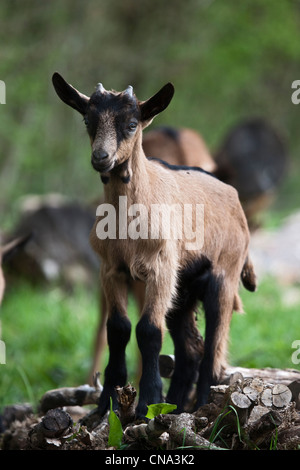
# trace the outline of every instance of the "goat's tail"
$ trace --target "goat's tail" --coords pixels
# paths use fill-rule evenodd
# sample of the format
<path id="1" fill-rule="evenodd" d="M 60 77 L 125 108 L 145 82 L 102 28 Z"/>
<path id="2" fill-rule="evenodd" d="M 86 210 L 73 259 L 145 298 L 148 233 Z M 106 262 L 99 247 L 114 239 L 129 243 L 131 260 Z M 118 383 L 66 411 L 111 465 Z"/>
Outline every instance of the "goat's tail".
<path id="1" fill-rule="evenodd" d="M 252 262 L 249 257 L 248 255 L 247 257 L 242 270 L 241 277 L 242 282 L 245 288 L 250 291 L 253 292 L 256 290 L 257 284 L 256 280 L 256 276 Z"/>

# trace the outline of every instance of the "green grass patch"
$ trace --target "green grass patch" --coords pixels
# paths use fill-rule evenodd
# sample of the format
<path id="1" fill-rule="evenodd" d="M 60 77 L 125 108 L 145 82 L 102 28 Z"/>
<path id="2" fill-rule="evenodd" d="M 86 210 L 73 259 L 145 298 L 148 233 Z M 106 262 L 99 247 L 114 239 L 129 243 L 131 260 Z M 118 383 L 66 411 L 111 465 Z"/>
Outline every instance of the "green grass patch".
<path id="1" fill-rule="evenodd" d="M 241 291 L 244 306 L 245 314 L 234 314 L 231 325 L 230 363 L 237 366 L 261 368 L 265 367 L 284 368 L 298 368 L 292 362 L 291 357 L 293 352 L 292 345 L 293 341 L 300 338 L 299 318 L 300 302 L 298 295 L 293 295 L 294 290 L 297 294 L 296 287 L 279 285 L 274 279 L 269 278 L 260 282 L 258 289 L 256 293 L 250 293 L 244 290 Z"/>
<path id="2" fill-rule="evenodd" d="M 95 334 L 98 318 L 98 306 L 97 291 L 76 288 L 73 293 L 67 293 L 56 287 L 41 289 L 23 282 L 16 284 L 12 290 L 8 290 L 1 308 L 2 339 L 6 346 L 6 364 L 0 364 L 1 383 L 0 392 L 0 408 L 4 405 L 21 402 L 30 402 L 36 405 L 44 392 L 52 388 L 67 386 L 77 386 L 86 382 L 90 368 Z M 234 314 L 231 326 L 229 352 L 230 365 L 259 368 L 263 367 L 298 368 L 291 361 L 293 340 L 300 339 L 299 322 L 300 299 L 286 303 L 287 293 L 292 288 L 279 286 L 272 278 L 262 281 L 257 292 L 253 294 L 243 290 L 241 292 L 246 314 Z M 134 301 L 130 298 L 129 313 L 132 323 L 132 335 L 126 351 L 128 367 L 128 379 L 134 386 L 138 387 L 138 365 L 139 355 L 134 331 L 138 316 Z M 173 344 L 167 331 L 161 353 L 173 354 Z M 103 373 L 108 356 L 107 351 L 99 370 Z M 203 335 L 203 317 L 200 313 L 199 320 L 200 330 Z"/>

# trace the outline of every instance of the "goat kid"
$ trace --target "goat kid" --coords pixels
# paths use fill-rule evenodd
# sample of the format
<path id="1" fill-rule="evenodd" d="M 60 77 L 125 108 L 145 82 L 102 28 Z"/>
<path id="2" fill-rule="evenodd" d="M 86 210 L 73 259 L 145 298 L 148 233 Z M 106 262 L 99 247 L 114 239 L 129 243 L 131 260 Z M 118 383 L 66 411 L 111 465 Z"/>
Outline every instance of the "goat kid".
<path id="1" fill-rule="evenodd" d="M 56 72 L 52 78 L 56 92 L 63 101 L 83 115 L 91 142 L 92 152 L 91 162 L 95 170 L 100 173 L 104 188 L 104 201 L 115 208 L 118 228 L 119 196 L 126 196 L 129 204 L 142 204 L 148 208 L 153 204 L 178 204 L 182 207 L 186 204 L 203 204 L 205 209 L 205 230 L 203 247 L 198 250 L 186 250 L 184 236 L 180 239 L 166 239 L 162 236 L 155 239 L 124 239 L 120 237 L 99 239 L 96 232 L 101 216 L 97 218 L 89 240 L 101 259 L 101 279 L 108 312 L 107 333 L 109 352 L 109 361 L 105 371 L 104 388 L 99 401 L 98 411 L 101 416 L 108 410 L 110 396 L 117 407 L 115 387 L 125 385 L 127 380 L 125 350 L 131 334 L 131 324 L 127 314 L 128 278 L 141 279 L 145 284 L 145 299 L 141 317 L 136 328 L 136 336 L 142 359 L 142 373 L 139 386 L 139 400 L 136 412 L 138 417 L 145 417 L 148 404 L 162 402 L 162 386 L 159 370 L 159 356 L 166 322 L 174 343 L 175 353 L 175 367 L 166 400 L 177 405 L 177 412 L 182 412 L 197 373 L 197 407 L 206 402 L 210 386 L 219 380 L 226 362 L 226 354 L 228 331 L 233 310 L 242 310 L 242 305 L 238 293 L 240 278 L 247 289 L 254 291 L 256 286 L 254 270 L 248 255 L 249 233 L 246 219 L 240 204 L 236 190 L 199 169 L 166 165 L 162 162 L 146 158 L 142 148 L 142 130 L 152 122 L 153 118 L 168 106 L 174 94 L 173 85 L 169 83 L 150 99 L 141 102 L 137 99 L 130 86 L 124 92 L 106 91 L 100 83 L 90 98 L 78 91 L 65 80 Z M 204 355 L 200 365 L 201 347 L 196 326 L 194 310 L 199 299 L 203 303 L 206 323 Z M 175 217 L 174 225 L 181 222 Z"/>

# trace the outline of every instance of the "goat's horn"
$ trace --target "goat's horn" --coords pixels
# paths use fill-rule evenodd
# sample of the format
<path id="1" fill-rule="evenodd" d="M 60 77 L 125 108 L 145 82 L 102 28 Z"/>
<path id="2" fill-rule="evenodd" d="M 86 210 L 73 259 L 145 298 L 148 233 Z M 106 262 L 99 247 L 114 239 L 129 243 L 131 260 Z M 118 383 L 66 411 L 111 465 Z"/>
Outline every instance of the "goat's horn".
<path id="1" fill-rule="evenodd" d="M 133 87 L 130 85 L 129 85 L 124 92 L 124 94 L 128 95 L 130 97 L 134 96 L 133 95 Z"/>
<path id="2" fill-rule="evenodd" d="M 96 91 L 101 92 L 99 93 L 103 93 L 105 90 L 105 89 L 102 84 L 103 83 L 98 83 L 96 87 Z"/>

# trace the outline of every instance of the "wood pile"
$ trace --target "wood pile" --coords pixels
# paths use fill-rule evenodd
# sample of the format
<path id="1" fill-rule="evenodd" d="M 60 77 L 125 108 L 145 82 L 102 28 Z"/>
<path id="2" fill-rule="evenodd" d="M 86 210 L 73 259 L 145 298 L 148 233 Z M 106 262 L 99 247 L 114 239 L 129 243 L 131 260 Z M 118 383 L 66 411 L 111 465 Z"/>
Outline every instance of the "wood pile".
<path id="1" fill-rule="evenodd" d="M 137 391 L 130 385 L 117 388 L 119 407 L 117 414 L 122 428 L 122 449 L 127 450 L 151 450 L 198 449 L 267 450 L 271 449 L 292 450 L 300 448 L 300 372 L 296 370 L 263 369 L 259 370 L 233 368 L 229 368 L 226 372 L 224 382 L 211 388 L 209 402 L 194 412 L 187 412 L 179 414 L 160 414 L 144 422 L 136 422 L 134 416 Z M 2 425 L 4 429 L 0 437 L 0 448 L 12 450 L 18 449 L 105 450 L 109 449 L 108 441 L 110 432 L 109 413 L 99 422 L 95 407 L 87 409 L 86 404 L 96 404 L 101 392 L 101 387 L 98 380 L 93 387 L 85 386 L 48 391 L 41 399 L 38 414 L 33 413 L 32 409 L 26 405 L 6 408 L 2 415 Z"/>

